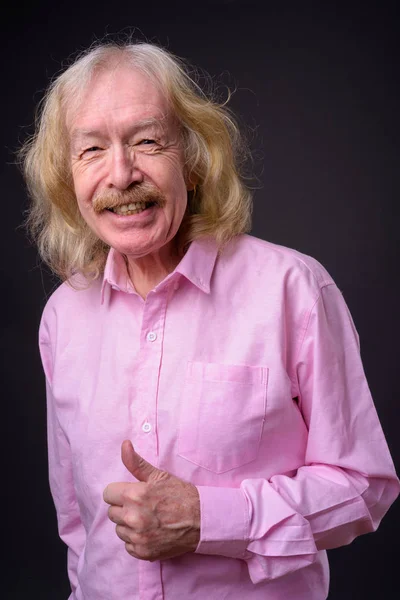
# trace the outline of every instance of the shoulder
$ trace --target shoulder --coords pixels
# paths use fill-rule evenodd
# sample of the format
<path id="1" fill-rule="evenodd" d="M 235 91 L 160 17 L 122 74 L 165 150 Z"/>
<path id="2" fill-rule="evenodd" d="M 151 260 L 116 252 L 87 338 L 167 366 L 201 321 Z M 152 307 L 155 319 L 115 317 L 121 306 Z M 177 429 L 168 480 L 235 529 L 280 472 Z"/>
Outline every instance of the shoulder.
<path id="1" fill-rule="evenodd" d="M 86 315 L 94 310 L 98 310 L 101 303 L 101 293 L 102 279 L 97 280 L 89 284 L 83 277 L 75 276 L 74 277 L 58 286 L 48 299 L 43 310 L 39 332 L 40 341 L 43 343 L 49 342 L 54 335 L 60 323 L 68 327 L 75 325 L 80 319 L 84 320 Z"/>
<path id="2" fill-rule="evenodd" d="M 334 282 L 327 270 L 318 260 L 294 249 L 262 240 L 250 235 L 241 235 L 230 242 L 221 255 L 222 262 L 231 263 L 235 269 L 240 269 L 243 274 L 247 273 L 251 275 L 255 273 L 261 274 L 269 280 L 273 279 L 276 283 L 282 281 L 308 284 L 317 294 L 321 288 Z"/>

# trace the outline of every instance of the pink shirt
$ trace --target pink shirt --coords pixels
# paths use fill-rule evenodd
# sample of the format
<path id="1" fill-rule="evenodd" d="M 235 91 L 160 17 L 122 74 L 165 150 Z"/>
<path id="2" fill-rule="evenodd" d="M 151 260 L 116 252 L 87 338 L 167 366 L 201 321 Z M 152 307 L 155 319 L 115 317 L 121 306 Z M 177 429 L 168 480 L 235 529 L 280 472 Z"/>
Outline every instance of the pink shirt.
<path id="1" fill-rule="evenodd" d="M 78 292 L 64 283 L 54 292 L 44 311 L 40 332 L 40 345 L 48 386 L 48 417 L 50 482 L 58 517 L 60 536 L 68 546 L 68 566 L 73 600 L 151 600 L 204 599 L 324 600 L 328 594 L 329 574 L 326 549 L 350 543 L 359 534 L 374 531 L 399 492 L 399 484 L 365 378 L 360 357 L 358 336 L 343 297 L 327 272 L 317 261 L 296 251 L 247 236 L 239 236 L 219 256 L 212 240 L 194 242 L 176 269 L 142 300 L 129 283 L 123 257 L 111 250 L 103 279 Z M 201 502 L 201 540 L 196 551 L 174 559 L 150 563 L 130 557 L 116 533 L 101 494 L 110 482 L 134 480 L 120 460 L 121 442 L 128 437 L 145 460 L 198 486 Z"/>

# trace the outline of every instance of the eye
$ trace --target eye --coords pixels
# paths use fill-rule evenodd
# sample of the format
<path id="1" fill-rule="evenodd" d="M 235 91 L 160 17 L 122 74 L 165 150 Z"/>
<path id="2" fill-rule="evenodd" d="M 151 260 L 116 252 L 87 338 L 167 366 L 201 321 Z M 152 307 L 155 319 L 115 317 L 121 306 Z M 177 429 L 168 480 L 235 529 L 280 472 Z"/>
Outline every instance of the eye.
<path id="1" fill-rule="evenodd" d="M 100 150 L 101 150 L 101 148 L 97 146 L 93 146 L 84 150 L 83 153 L 91 153 L 96 152 Z"/>
<path id="2" fill-rule="evenodd" d="M 139 142 L 139 145 L 149 145 L 156 144 L 156 141 L 152 139 L 144 139 Z"/>

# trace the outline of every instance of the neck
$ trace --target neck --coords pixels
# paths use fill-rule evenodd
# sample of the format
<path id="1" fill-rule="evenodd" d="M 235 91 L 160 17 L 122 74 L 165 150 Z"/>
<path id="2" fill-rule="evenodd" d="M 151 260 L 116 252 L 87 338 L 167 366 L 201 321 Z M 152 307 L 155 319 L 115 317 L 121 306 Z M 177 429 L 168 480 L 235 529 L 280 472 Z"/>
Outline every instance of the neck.
<path id="1" fill-rule="evenodd" d="M 130 279 L 137 293 L 144 299 L 150 291 L 156 287 L 163 279 L 175 269 L 180 259 L 175 247 L 170 243 L 155 252 L 140 258 L 133 258 L 127 255 L 127 268 Z"/>

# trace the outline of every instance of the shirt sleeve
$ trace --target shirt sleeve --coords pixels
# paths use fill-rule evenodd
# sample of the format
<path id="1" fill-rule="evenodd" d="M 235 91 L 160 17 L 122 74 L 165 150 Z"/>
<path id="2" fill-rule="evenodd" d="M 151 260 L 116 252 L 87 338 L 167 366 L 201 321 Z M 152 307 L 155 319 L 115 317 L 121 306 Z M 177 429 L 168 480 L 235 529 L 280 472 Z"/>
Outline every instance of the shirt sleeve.
<path id="1" fill-rule="evenodd" d="M 232 489 L 199 486 L 201 509 L 201 538 L 196 552 L 241 558 L 247 561 L 250 577 L 254 583 L 272 580 L 307 566 L 315 560 L 318 551 L 348 544 L 358 535 L 376 530 L 382 518 L 399 493 L 399 483 L 365 377 L 360 355 L 358 335 L 342 295 L 334 283 L 324 286 L 308 316 L 308 321 L 294 369 L 299 406 L 308 430 L 305 464 L 292 476 L 277 474 L 269 479 L 250 479 L 242 481 L 240 488 Z"/>
<path id="2" fill-rule="evenodd" d="M 68 575 L 73 593 L 77 586 L 77 569 L 79 557 L 83 549 L 86 538 L 85 530 L 80 518 L 80 513 L 74 490 L 70 449 L 68 441 L 58 421 L 51 385 L 52 367 L 51 347 L 41 338 L 40 347 L 42 362 L 46 375 L 47 415 L 49 478 L 50 487 L 57 514 L 59 535 L 68 547 Z"/>

